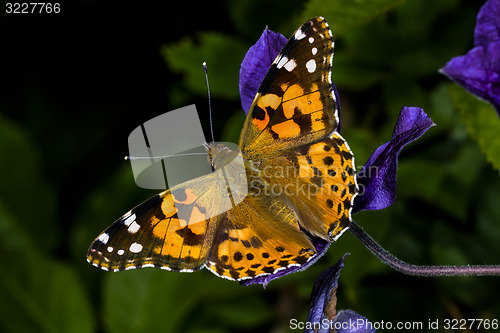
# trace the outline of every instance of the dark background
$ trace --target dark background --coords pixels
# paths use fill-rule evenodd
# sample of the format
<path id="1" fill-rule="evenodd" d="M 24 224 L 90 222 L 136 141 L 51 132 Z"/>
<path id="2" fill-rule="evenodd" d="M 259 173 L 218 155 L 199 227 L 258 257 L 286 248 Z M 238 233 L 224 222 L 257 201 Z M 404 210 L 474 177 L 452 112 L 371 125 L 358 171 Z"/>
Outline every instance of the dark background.
<path id="1" fill-rule="evenodd" d="M 226 1 L 161 3 L 79 1 L 61 4 L 60 14 L 6 14 L 3 0 L 0 15 L 0 248 L 4 260 L 0 260 L 0 330 L 7 332 L 121 332 L 162 331 L 217 332 L 287 331 L 290 319 L 306 320 L 309 293 L 318 274 L 350 251 L 341 275 L 338 309 L 351 308 L 375 322 L 420 321 L 427 325 L 428 320 L 490 318 L 500 319 L 500 303 L 496 294 L 499 278 L 421 278 L 405 276 L 382 265 L 347 232 L 319 263 L 306 271 L 272 282 L 265 291 L 260 286 L 240 287 L 237 283 L 219 279 L 205 270 L 190 275 L 149 269 L 112 274 L 97 270 L 85 262 L 86 251 L 95 236 L 125 212 L 154 193 L 135 187 L 126 156 L 128 135 L 138 124 L 175 108 L 195 103 L 208 135 L 208 103 L 201 61 L 209 62 L 215 137 L 236 142 L 244 117 L 238 95 L 238 70 L 245 51 L 257 40 L 266 25 L 288 37 L 304 20 L 316 15 L 325 15 L 336 37 L 334 79 L 341 98 L 343 134 L 355 154 L 358 170 L 376 147 L 389 139 L 402 106 L 421 106 L 437 125 L 402 152 L 398 174 L 398 196 L 394 205 L 382 211 L 357 213 L 353 218 L 393 254 L 415 264 L 499 264 L 499 177 L 480 145 L 469 133 L 454 96 L 466 93 L 437 72 L 450 58 L 465 53 L 472 46 L 475 17 L 483 1 L 375 1 L 371 3 L 335 1 L 230 2 Z M 472 98 L 469 111 L 489 106 Z"/>

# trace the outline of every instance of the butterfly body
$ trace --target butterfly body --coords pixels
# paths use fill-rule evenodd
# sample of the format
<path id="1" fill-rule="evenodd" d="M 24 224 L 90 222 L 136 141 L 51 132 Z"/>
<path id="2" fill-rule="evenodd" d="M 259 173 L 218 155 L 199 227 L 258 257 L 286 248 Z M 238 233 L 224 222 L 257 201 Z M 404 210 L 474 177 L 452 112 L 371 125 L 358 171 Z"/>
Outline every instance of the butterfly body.
<path id="1" fill-rule="evenodd" d="M 351 207 L 358 190 L 354 174 L 354 158 L 347 144 L 337 131 L 339 120 L 337 98 L 332 89 L 331 70 L 333 54 L 333 38 L 326 21 L 318 17 L 305 22 L 295 33 L 272 64 L 256 95 L 244 124 L 237 149 L 214 143 L 204 145 L 215 172 L 172 187 L 134 208 L 97 237 L 88 252 L 87 260 L 95 266 L 112 271 L 145 267 L 155 267 L 177 271 L 192 271 L 205 267 L 221 277 L 237 281 L 275 273 L 286 268 L 303 265 L 319 255 L 310 237 L 317 237 L 329 242 L 336 240 L 349 227 Z"/>

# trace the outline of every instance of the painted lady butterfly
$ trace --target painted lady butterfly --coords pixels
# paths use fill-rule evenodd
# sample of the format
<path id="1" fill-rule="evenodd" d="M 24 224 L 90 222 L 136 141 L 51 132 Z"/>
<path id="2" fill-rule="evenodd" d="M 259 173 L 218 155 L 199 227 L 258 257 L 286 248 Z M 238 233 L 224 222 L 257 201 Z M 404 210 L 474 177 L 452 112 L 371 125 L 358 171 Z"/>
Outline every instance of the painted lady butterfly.
<path id="1" fill-rule="evenodd" d="M 90 247 L 86 258 L 92 265 L 111 271 L 148 267 L 156 267 L 172 271 L 191 272 L 205 267 L 220 277 L 237 281 L 275 273 L 291 266 L 301 266 L 319 256 L 310 237 L 318 237 L 329 242 L 335 241 L 350 225 L 353 200 L 358 191 L 355 178 L 354 158 L 346 142 L 336 130 L 339 124 L 339 109 L 331 78 L 334 39 L 327 23 L 321 16 L 305 22 L 288 41 L 273 63 L 258 90 L 243 127 L 239 141 L 248 181 L 248 193 L 242 202 L 225 212 L 214 217 L 209 213 L 218 205 L 217 194 L 221 191 L 213 173 L 177 185 L 151 198 L 128 212 L 97 237 Z M 207 144 L 207 152 L 215 169 L 226 162 L 225 147 Z"/>

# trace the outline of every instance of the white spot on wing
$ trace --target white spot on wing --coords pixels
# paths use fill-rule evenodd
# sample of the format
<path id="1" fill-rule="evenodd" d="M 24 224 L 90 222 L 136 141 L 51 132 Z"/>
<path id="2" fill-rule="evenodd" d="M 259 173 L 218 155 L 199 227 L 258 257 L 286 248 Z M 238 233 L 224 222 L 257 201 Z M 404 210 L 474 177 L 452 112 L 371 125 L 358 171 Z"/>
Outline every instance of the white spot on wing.
<path id="1" fill-rule="evenodd" d="M 137 215 L 133 214 L 129 216 L 124 220 L 123 224 L 127 226 L 127 227 L 131 225 L 131 223 L 135 221 L 136 217 L 136 216 Z"/>
<path id="2" fill-rule="evenodd" d="M 108 252 L 113 252 L 113 247 L 109 246 L 107 249 Z"/>
<path id="3" fill-rule="evenodd" d="M 314 38 L 313 37 L 309 37 L 308 41 L 310 41 L 308 42 L 312 44 L 314 42 Z"/>
<path id="4" fill-rule="evenodd" d="M 107 244 L 107 243 L 109 239 L 109 235 L 106 233 L 102 233 L 98 238 L 98 240 L 102 242 L 103 244 Z"/>
<path id="5" fill-rule="evenodd" d="M 127 230 L 128 232 L 133 234 L 137 232 L 140 228 L 140 226 L 141 225 L 137 224 L 134 220 L 130 225 Z"/>
<path id="6" fill-rule="evenodd" d="M 285 69 L 290 72 L 296 67 L 297 63 L 294 61 L 296 60 L 290 59 L 284 66 Z"/>
<path id="7" fill-rule="evenodd" d="M 296 40 L 300 40 L 304 38 L 305 36 L 306 38 L 306 34 L 300 29 L 298 29 L 295 34 L 294 36 Z"/>
<path id="8" fill-rule="evenodd" d="M 313 73 L 316 69 L 316 63 L 314 59 L 309 60 L 306 64 L 306 67 L 309 73 Z"/>
<path id="9" fill-rule="evenodd" d="M 141 251 L 143 247 L 141 244 L 136 243 L 132 243 L 129 248 L 129 251 L 135 253 L 137 253 Z"/>
<path id="10" fill-rule="evenodd" d="M 315 47 L 313 47 L 311 51 L 312 51 L 312 55 L 316 55 L 317 51 L 317 48 Z"/>
<path id="11" fill-rule="evenodd" d="M 279 60 L 277 64 L 277 68 L 280 69 L 288 62 L 288 58 L 286 56 L 282 56 L 280 60 Z"/>
<path id="12" fill-rule="evenodd" d="M 121 256 L 122 255 L 123 255 L 125 251 L 122 249 L 121 249 L 117 251 L 117 254 Z"/>

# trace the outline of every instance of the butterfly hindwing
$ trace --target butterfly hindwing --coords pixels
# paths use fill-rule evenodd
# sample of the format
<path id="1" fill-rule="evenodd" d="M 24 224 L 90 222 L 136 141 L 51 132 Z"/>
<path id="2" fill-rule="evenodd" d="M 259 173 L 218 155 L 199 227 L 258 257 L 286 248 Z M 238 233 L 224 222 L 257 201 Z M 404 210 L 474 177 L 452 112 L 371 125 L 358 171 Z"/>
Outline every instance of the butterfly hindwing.
<path id="1" fill-rule="evenodd" d="M 317 255 L 316 251 L 309 238 L 301 231 L 295 214 L 289 207 L 276 196 L 263 193 L 257 196 L 251 194 L 241 203 L 230 211 L 222 218 L 207 265 L 210 270 L 222 277 L 239 280 L 275 273 L 280 270 L 288 267 L 302 265 Z"/>
<path id="2" fill-rule="evenodd" d="M 281 199 L 286 201 L 289 206 L 293 208 L 303 229 L 313 235 L 329 241 L 336 240 L 349 225 L 351 209 L 354 198 L 358 190 L 356 183 L 354 171 L 354 158 L 346 142 L 336 131 L 329 136 L 322 140 L 285 151 L 271 158 L 263 158 L 261 168 L 266 171 L 261 173 L 274 189 L 279 188 L 282 194 Z"/>

